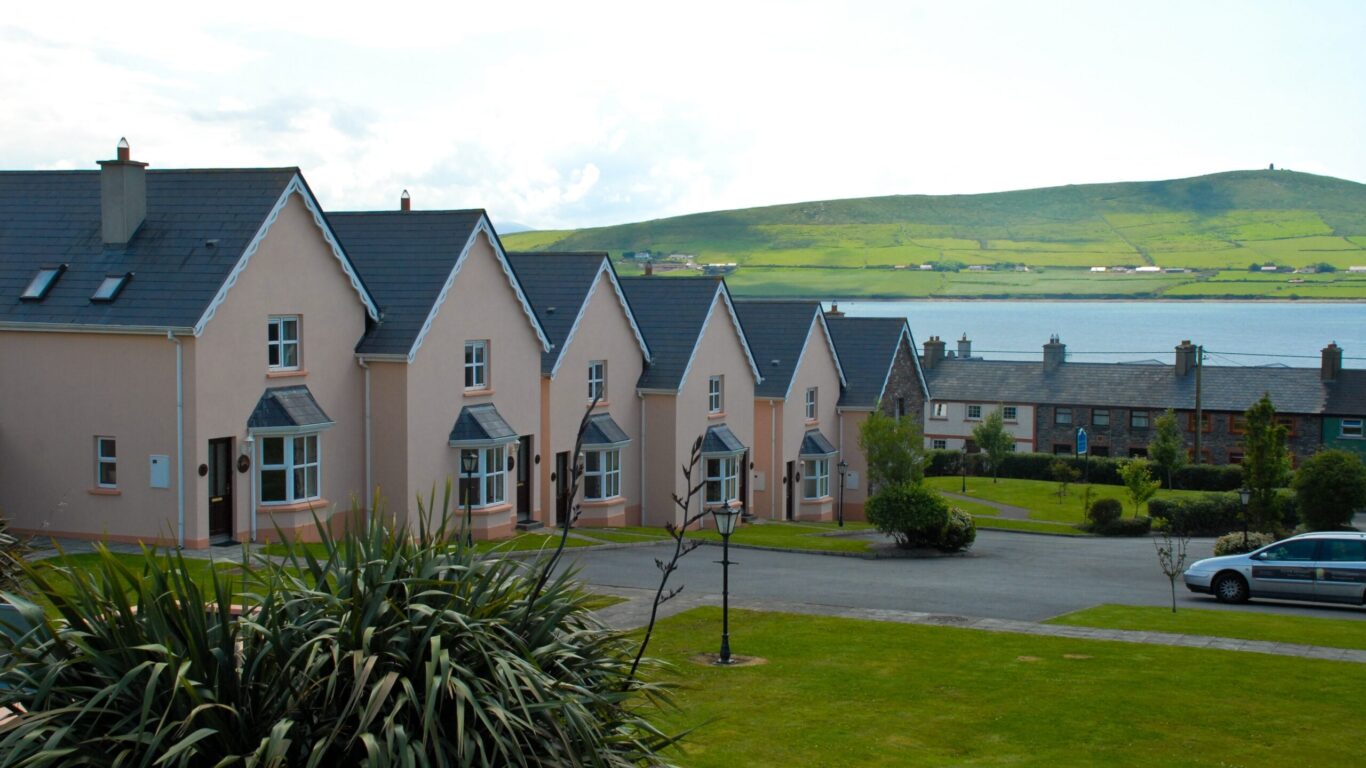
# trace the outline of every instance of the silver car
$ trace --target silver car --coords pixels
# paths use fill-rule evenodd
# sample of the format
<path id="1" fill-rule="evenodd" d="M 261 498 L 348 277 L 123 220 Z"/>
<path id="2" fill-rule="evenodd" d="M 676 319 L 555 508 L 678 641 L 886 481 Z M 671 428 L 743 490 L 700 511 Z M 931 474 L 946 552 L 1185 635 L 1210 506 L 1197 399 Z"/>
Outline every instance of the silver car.
<path id="1" fill-rule="evenodd" d="M 1299 535 L 1267 546 L 1246 554 L 1208 558 L 1194 563 L 1184 573 L 1185 583 L 1190 591 L 1214 595 L 1221 602 L 1240 603 L 1252 598 L 1263 598 L 1343 603 L 1358 605 L 1366 604 L 1366 533 L 1350 532 L 1319 532 Z"/>

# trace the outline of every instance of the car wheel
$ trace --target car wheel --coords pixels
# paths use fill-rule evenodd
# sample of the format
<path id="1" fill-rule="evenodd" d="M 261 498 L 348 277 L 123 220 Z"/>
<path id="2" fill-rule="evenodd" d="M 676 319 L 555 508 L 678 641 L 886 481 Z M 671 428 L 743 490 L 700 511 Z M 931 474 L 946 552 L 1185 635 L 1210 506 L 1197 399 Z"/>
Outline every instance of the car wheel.
<path id="1" fill-rule="evenodd" d="M 1216 577 L 1212 585 L 1212 591 L 1219 602 L 1231 603 L 1244 603 L 1249 599 L 1249 593 L 1247 583 L 1240 575 L 1233 573 L 1223 573 Z"/>

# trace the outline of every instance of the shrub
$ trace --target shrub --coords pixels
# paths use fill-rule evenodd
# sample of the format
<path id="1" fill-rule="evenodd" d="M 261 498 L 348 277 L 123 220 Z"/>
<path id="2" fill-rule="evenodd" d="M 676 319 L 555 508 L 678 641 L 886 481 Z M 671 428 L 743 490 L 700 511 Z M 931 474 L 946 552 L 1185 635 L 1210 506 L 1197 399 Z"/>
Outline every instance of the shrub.
<path id="1" fill-rule="evenodd" d="M 925 469 L 926 476 L 948 476 L 957 475 L 962 472 L 961 465 L 962 452 L 946 450 L 931 450 L 926 452 Z"/>
<path id="2" fill-rule="evenodd" d="M 1175 533 L 1191 536 L 1205 536 L 1218 535 L 1233 528 L 1242 528 L 1242 506 L 1237 494 L 1220 494 L 1208 493 L 1198 497 L 1175 499 L 1153 499 L 1149 501 L 1148 508 L 1150 516 L 1162 522 L 1164 528 Z"/>
<path id="3" fill-rule="evenodd" d="M 1122 517 L 1102 526 L 1091 526 L 1090 531 L 1105 536 L 1140 536 L 1148 534 L 1151 530 L 1151 518 L 1144 516 L 1126 518 Z"/>
<path id="4" fill-rule="evenodd" d="M 1120 518 L 1123 513 L 1123 506 L 1119 499 L 1111 498 L 1101 498 L 1093 502 L 1087 512 L 1087 519 L 1092 526 L 1098 528 L 1104 528 Z"/>
<path id="5" fill-rule="evenodd" d="M 1173 484 L 1176 489 L 1218 492 L 1237 490 L 1243 483 L 1243 469 L 1238 465 L 1218 465 L 1201 464 L 1184 466 L 1173 472 Z"/>
<path id="6" fill-rule="evenodd" d="M 388 528 L 379 513 L 367 528 L 335 541 L 319 523 L 327 555 L 292 552 L 284 562 L 243 562 L 238 576 L 215 575 L 207 590 L 196 583 L 182 556 L 145 551 L 140 567 L 130 567 L 101 546 L 97 565 L 26 567 L 25 574 L 62 617 L 47 620 L 36 603 L 19 601 L 36 628 L 16 641 L 0 635 L 0 706 L 28 710 L 7 722 L 0 737 L 4 763 L 33 766 L 82 765 L 561 765 L 569 763 L 617 766 L 661 763 L 657 752 L 670 741 L 644 719 L 642 705 L 662 692 L 630 675 L 635 648 L 628 636 L 602 626 L 586 606 L 586 595 L 563 573 L 543 584 L 539 565 L 506 558 L 484 559 L 450 535 L 445 514 L 436 528 Z M 231 614 L 232 602 L 244 604 L 243 619 Z"/>
<path id="7" fill-rule="evenodd" d="M 1213 555 L 1218 556 L 1241 554 L 1250 552 L 1275 542 L 1277 538 L 1273 535 L 1259 532 L 1249 532 L 1246 538 L 1248 544 L 1244 545 L 1244 535 L 1242 531 L 1236 531 L 1221 536 L 1214 542 Z"/>
<path id="8" fill-rule="evenodd" d="M 1356 510 L 1366 506 L 1366 467 L 1356 455 L 1340 450 L 1324 450 L 1312 456 L 1296 471 L 1293 482 L 1297 505 L 1303 524 L 1310 530 L 1336 530 L 1349 526 Z"/>
<path id="9" fill-rule="evenodd" d="M 927 546 L 936 546 L 949 519 L 948 507 L 940 494 L 920 483 L 905 483 L 881 489 L 867 501 L 866 515 L 869 522 L 881 532 L 893 537 L 899 547 L 908 548 Z"/>
<path id="10" fill-rule="evenodd" d="M 976 532 L 975 522 L 970 514 L 958 508 L 954 507 L 949 510 L 949 517 L 936 546 L 940 551 L 951 552 L 963 550 L 969 548 L 975 540 Z"/>

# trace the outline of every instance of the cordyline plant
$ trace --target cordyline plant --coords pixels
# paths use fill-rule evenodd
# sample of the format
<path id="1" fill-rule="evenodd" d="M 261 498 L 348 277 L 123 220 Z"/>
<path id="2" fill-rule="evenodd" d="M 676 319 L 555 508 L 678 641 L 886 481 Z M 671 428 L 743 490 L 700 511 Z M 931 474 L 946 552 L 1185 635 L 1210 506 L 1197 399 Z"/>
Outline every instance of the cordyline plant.
<path id="1" fill-rule="evenodd" d="M 550 576 L 552 563 L 481 557 L 452 531 L 448 502 L 435 520 L 421 508 L 416 531 L 375 514 L 365 528 L 334 539 L 319 522 L 322 555 L 293 545 L 280 563 L 264 558 L 242 563 L 236 575 L 215 571 L 206 584 L 197 582 L 182 555 L 144 550 L 141 564 L 132 568 L 100 546 L 95 565 L 24 565 L 25 575 L 55 610 L 49 616 L 35 603 L 6 593 L 34 628 L 16 639 L 0 638 L 0 705 L 22 713 L 0 726 L 0 766 L 615 766 L 663 764 L 659 752 L 673 742 L 646 718 L 668 699 L 666 690 L 633 676 L 635 646 L 628 637 L 597 622 L 569 573 Z"/>

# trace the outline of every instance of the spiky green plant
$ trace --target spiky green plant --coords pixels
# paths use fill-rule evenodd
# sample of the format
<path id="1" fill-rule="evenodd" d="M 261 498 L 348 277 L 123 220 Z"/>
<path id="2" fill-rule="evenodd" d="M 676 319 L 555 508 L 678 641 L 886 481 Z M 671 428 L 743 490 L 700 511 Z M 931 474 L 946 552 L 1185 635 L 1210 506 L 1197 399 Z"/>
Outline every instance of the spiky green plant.
<path id="1" fill-rule="evenodd" d="M 417 530 L 385 523 L 380 513 L 363 530 L 335 539 L 319 524 L 325 557 L 298 547 L 278 562 L 264 558 L 242 563 L 239 574 L 215 573 L 207 589 L 190 577 L 183 557 L 145 550 L 140 568 L 131 568 L 102 548 L 96 568 L 26 567 L 26 576 L 55 609 L 54 617 L 14 594 L 5 597 L 20 606 L 35 628 L 19 640 L 0 639 L 0 705 L 27 712 L 0 726 L 0 766 L 466 766 L 657 765 L 670 742 L 647 718 L 668 696 L 658 685 L 629 675 L 635 648 L 628 637 L 601 625 L 585 606 L 585 596 L 566 571 L 553 576 L 531 601 L 541 571 L 537 563 L 481 557 L 455 537 L 445 508 L 436 522 L 421 513 Z"/>

